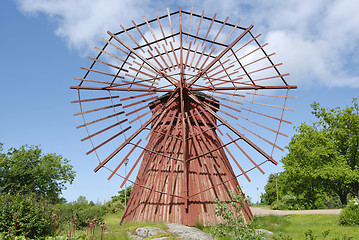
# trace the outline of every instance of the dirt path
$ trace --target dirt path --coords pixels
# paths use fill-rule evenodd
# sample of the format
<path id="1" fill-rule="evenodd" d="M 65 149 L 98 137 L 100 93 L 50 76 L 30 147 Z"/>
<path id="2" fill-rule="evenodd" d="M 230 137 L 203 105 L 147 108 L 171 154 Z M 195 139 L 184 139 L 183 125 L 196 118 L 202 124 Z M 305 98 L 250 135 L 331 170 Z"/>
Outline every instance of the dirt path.
<path id="1" fill-rule="evenodd" d="M 331 209 L 311 210 L 272 210 L 259 208 L 251 207 L 252 212 L 254 216 L 258 216 L 277 215 L 282 215 L 301 214 L 327 214 L 336 215 L 340 214 L 341 210 L 342 209 Z"/>

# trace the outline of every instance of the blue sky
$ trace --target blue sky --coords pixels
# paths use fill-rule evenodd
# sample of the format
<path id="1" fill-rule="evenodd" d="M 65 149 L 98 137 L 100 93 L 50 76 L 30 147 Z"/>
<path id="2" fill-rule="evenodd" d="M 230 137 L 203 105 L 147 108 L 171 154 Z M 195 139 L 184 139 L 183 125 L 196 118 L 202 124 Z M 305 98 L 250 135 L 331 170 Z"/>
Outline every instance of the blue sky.
<path id="1" fill-rule="evenodd" d="M 293 122 L 293 126 L 297 126 L 302 122 L 311 122 L 315 120 L 311 115 L 310 103 L 317 101 L 324 107 L 347 107 L 353 97 L 359 97 L 359 31 L 358 27 L 359 17 L 359 2 L 346 0 L 314 1 L 284 1 L 278 0 L 270 1 L 224 1 L 219 7 L 216 1 L 174 1 L 106 0 L 102 1 L 88 0 L 22 0 L 14 1 L 8 0 L 1 3 L 0 13 L 0 47 L 2 55 L 0 69 L 1 82 L 0 95 L 0 140 L 6 149 L 23 145 L 40 145 L 45 153 L 58 153 L 69 159 L 77 172 L 76 180 L 62 195 L 71 202 L 81 195 L 92 201 L 105 201 L 118 192 L 121 180 L 114 178 L 107 182 L 108 173 L 103 171 L 93 172 L 98 163 L 93 155 L 86 156 L 89 146 L 80 142 L 86 133 L 74 128 L 81 123 L 81 119 L 71 116 L 78 111 L 78 106 L 70 103 L 76 97 L 68 86 L 75 85 L 73 78 L 83 76 L 82 66 L 86 67 L 91 63 L 86 57 L 95 55 L 94 46 L 100 46 L 101 37 L 106 37 L 106 30 L 119 31 L 119 25 L 129 26 L 131 20 L 142 21 L 144 15 L 149 19 L 155 17 L 154 11 L 164 14 L 168 6 L 172 12 L 177 10 L 180 3 L 186 11 L 193 7 L 195 12 L 200 13 L 203 9 L 209 17 L 216 13 L 221 20 L 229 16 L 230 21 L 236 23 L 239 19 L 244 27 L 254 23 L 254 33 L 262 33 L 264 41 L 268 41 L 277 58 L 284 63 L 284 69 L 291 74 L 288 79 L 299 88 L 291 93 L 299 98 L 290 102 L 290 107 L 296 110 L 292 113 L 288 113 L 287 118 Z M 255 174 L 251 183 L 239 180 L 246 194 L 257 201 L 257 186 L 261 192 L 270 173 L 281 171 L 283 167 L 266 164 L 264 170 L 267 175 Z M 294 132 L 291 127 L 287 135 L 292 136 Z M 277 160 L 286 153 L 280 153 Z"/>

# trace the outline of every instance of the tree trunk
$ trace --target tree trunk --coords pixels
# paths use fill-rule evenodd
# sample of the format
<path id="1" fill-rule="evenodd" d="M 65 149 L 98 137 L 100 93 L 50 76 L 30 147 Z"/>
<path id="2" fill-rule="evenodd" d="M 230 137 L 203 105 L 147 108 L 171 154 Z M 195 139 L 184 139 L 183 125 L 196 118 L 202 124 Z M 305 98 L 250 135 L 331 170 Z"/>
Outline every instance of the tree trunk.
<path id="1" fill-rule="evenodd" d="M 359 193 L 359 182 L 355 182 L 351 184 L 352 186 L 352 192 L 355 197 L 358 197 Z"/>
<path id="2" fill-rule="evenodd" d="M 338 194 L 340 198 L 341 203 L 343 207 L 347 204 L 347 194 L 345 192 L 342 192 L 338 193 Z"/>

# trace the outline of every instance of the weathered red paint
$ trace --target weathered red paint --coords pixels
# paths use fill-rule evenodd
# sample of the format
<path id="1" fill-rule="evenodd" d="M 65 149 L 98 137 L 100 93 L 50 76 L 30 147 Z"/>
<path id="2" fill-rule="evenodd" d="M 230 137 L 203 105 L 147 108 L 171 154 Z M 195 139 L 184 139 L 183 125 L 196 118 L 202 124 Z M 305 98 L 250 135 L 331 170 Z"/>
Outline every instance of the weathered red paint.
<path id="1" fill-rule="evenodd" d="M 154 152 L 164 154 L 158 155 L 147 151 L 144 156 L 134 188 L 122 220 L 124 222 L 145 222 L 149 221 L 160 222 L 164 221 L 194 226 L 197 221 L 205 225 L 216 225 L 224 220 L 216 216 L 213 201 L 214 197 L 224 202 L 230 199 L 230 192 L 235 192 L 239 186 L 223 148 L 201 157 L 196 157 L 217 148 L 221 144 L 211 122 L 217 121 L 213 116 L 211 120 L 204 118 L 207 124 L 203 124 L 199 115 L 193 115 L 197 120 L 188 115 L 185 125 L 188 147 L 188 158 L 196 158 L 190 162 L 184 161 L 182 147 L 182 122 L 179 118 L 180 104 L 179 100 L 172 103 L 168 108 L 168 117 L 164 125 L 158 124 L 155 130 L 160 130 L 161 134 L 157 131 L 153 133 L 146 148 Z M 185 110 L 188 114 L 199 106 L 191 100 L 187 96 Z M 247 222 L 253 218 L 248 203 L 244 203 L 242 211 Z M 159 104 L 149 104 L 153 113 L 158 112 L 169 97 L 162 98 Z M 188 186 L 186 186 L 184 164 L 188 164 Z M 184 208 L 185 202 L 185 195 L 189 195 L 188 204 L 188 209 Z M 215 101 L 211 101 L 211 105 L 216 105 Z M 162 155 L 177 158 L 172 159 Z M 156 189 L 164 193 L 155 192 Z M 206 129 L 206 125 L 212 129 Z M 188 187 L 188 193 L 184 192 Z M 202 96 L 200 99 L 206 101 Z M 150 188 L 141 187 L 146 186 Z"/>

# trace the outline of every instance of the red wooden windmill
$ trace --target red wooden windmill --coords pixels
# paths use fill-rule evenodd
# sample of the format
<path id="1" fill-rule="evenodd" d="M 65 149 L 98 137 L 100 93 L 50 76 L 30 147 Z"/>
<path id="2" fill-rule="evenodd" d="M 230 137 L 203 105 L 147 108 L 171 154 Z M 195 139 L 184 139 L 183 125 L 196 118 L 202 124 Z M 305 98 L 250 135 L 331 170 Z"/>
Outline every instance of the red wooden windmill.
<path id="1" fill-rule="evenodd" d="M 251 31 L 254 26 L 242 27 L 228 22 L 228 16 L 224 21 L 218 20 L 216 14 L 212 17 L 185 11 L 177 11 L 160 16 L 138 23 L 126 29 L 121 25 L 122 31 L 115 33 L 108 31 L 110 37 L 102 48 L 96 48 L 99 52 L 89 68 L 81 68 L 87 71 L 83 78 L 75 78 L 79 85 L 70 87 L 77 90 L 79 107 L 81 112 L 74 114 L 82 116 L 84 123 L 77 128 L 86 128 L 87 136 L 81 141 L 89 141 L 92 147 L 87 154 L 94 153 L 100 162 L 94 171 L 104 168 L 111 172 L 109 179 L 116 175 L 123 178 L 122 188 L 127 180 L 135 184 L 122 221 L 164 221 L 193 225 L 198 221 L 208 226 L 222 221 L 214 215 L 213 199 L 228 200 L 231 192 L 239 187 L 237 179 L 240 175 L 250 181 L 248 172 L 256 168 L 264 174 L 261 165 L 268 161 L 277 164 L 272 156 L 275 149 L 283 150 L 277 143 L 280 136 L 287 136 L 281 132 L 281 123 L 291 123 L 283 119 L 284 110 L 290 110 L 286 105 L 290 89 L 296 88 L 283 78 L 289 74 L 280 74 L 278 67 L 271 59 L 272 54 L 268 54 L 259 42 L 260 35 L 254 36 Z M 253 217 L 247 203 L 241 208 L 245 219 L 249 220 Z M 127 159 L 129 159 L 130 172 L 124 175 L 122 170 Z"/>

